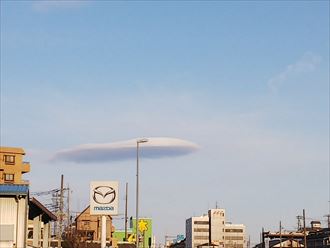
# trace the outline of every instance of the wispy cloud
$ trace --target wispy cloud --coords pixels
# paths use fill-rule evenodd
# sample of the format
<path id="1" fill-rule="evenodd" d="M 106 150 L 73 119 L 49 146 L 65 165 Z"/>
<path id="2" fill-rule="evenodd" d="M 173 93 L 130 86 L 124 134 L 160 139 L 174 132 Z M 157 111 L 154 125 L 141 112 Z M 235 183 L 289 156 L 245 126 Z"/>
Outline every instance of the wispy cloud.
<path id="1" fill-rule="evenodd" d="M 85 163 L 102 162 L 135 159 L 136 157 L 136 139 L 125 141 L 101 144 L 86 144 L 57 152 L 52 160 L 57 161 L 67 161 L 79 163 Z M 148 138 L 148 142 L 142 144 L 141 155 L 147 158 L 153 158 L 172 157 L 185 155 L 196 151 L 200 148 L 195 144 L 189 141 L 174 138 L 155 137 L 151 138 Z"/>
<path id="2" fill-rule="evenodd" d="M 272 92 L 277 92 L 279 87 L 284 83 L 291 77 L 300 75 L 307 72 L 311 72 L 315 70 L 318 65 L 321 61 L 321 57 L 313 53 L 309 52 L 306 52 L 299 60 L 292 64 L 290 64 L 281 72 L 275 76 L 268 80 L 268 85 Z"/>
<path id="3" fill-rule="evenodd" d="M 87 2 L 88 1 L 78 0 L 42 0 L 38 1 L 34 1 L 32 5 L 32 6 L 35 11 L 42 12 L 47 12 L 53 9 L 59 9 L 76 8 L 86 4 Z"/>

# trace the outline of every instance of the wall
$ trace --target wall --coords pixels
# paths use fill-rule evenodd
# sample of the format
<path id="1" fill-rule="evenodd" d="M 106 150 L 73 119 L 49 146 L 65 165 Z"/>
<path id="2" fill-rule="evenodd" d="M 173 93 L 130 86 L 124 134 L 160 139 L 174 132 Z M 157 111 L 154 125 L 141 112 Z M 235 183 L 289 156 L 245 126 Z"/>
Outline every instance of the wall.
<path id="1" fill-rule="evenodd" d="M 209 220 L 208 216 L 203 216 L 199 217 L 190 217 L 192 218 L 186 220 L 186 247 L 189 248 L 195 248 L 199 245 L 204 244 L 209 242 Z"/>
<path id="2" fill-rule="evenodd" d="M 16 201 L 16 197 L 8 197 L 0 196 L 0 226 L 2 235 L 0 237 L 0 248 L 5 248 L 12 247 L 15 243 L 17 248 L 25 248 L 25 241 L 27 229 L 26 225 L 26 221 L 27 217 L 26 210 L 27 198 L 21 198 Z"/>

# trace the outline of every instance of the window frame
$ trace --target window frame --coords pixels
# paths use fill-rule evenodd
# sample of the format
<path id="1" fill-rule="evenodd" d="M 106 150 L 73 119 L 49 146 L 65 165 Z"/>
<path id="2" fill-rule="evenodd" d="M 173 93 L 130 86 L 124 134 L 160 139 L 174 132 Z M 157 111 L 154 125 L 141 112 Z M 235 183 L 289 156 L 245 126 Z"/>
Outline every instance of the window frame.
<path id="1" fill-rule="evenodd" d="M 4 181 L 7 182 L 14 182 L 15 176 L 15 174 L 11 173 L 4 173 Z M 11 177 L 13 179 L 8 179 L 7 177 Z"/>
<path id="2" fill-rule="evenodd" d="M 5 164 L 7 164 L 14 165 L 15 163 L 15 155 L 4 155 L 3 158 Z"/>

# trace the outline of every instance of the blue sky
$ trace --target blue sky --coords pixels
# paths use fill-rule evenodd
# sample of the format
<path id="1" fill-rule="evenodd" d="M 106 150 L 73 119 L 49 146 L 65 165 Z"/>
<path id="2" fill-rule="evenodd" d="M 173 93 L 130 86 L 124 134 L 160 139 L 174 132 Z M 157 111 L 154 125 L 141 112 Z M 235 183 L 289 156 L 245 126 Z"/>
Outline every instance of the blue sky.
<path id="1" fill-rule="evenodd" d="M 107 164 L 76 164 L 68 162 L 54 163 L 49 160 L 57 151 L 82 144 L 115 142 L 140 137 L 173 137 L 188 140 L 199 145 L 200 151 L 186 156 L 157 159 L 142 159 L 141 212 L 145 215 L 153 217 L 156 237 L 161 243 L 165 234 L 184 233 L 185 218 L 203 213 L 217 202 L 228 210 L 229 220 L 246 224 L 252 239 L 258 242 L 261 227 L 276 229 L 280 220 L 288 230 L 296 225 L 295 217 L 305 208 L 309 218 L 323 219 L 323 215 L 328 213 L 329 183 L 329 1 L 178 1 L 129 1 L 51 2 L 39 1 L 1 1 L 1 145 L 24 147 L 32 166 L 31 173 L 25 177 L 31 180 L 31 191 L 42 191 L 57 187 L 62 172 L 73 189 L 73 209 L 82 210 L 88 202 L 88 185 L 91 180 L 119 180 L 122 186 L 128 181 L 132 190 L 130 213 L 134 214 L 134 160 L 120 161 Z"/>

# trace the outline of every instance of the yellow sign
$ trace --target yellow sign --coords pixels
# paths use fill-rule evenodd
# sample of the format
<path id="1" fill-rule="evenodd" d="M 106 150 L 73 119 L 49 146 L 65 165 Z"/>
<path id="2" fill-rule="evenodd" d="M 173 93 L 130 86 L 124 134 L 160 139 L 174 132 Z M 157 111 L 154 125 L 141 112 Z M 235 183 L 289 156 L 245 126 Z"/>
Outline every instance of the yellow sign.
<path id="1" fill-rule="evenodd" d="M 144 232 L 148 230 L 148 222 L 144 220 L 140 220 L 138 224 L 139 231 L 143 233 Z"/>
<path id="2" fill-rule="evenodd" d="M 128 242 L 133 243 L 135 243 L 136 239 L 135 236 L 137 235 L 133 234 L 129 234 L 128 241 Z"/>

